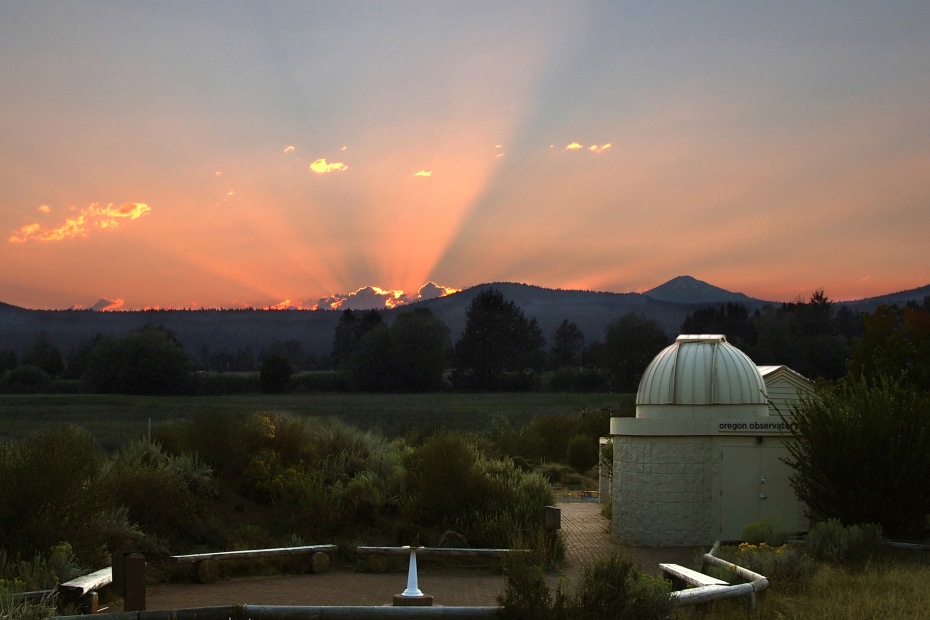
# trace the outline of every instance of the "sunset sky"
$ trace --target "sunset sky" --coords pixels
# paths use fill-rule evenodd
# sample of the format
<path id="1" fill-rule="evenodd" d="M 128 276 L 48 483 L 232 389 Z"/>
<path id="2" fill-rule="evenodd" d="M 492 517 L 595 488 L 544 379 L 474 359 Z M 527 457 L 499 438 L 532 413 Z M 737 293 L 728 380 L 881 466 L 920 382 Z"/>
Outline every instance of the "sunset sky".
<path id="1" fill-rule="evenodd" d="M 0 301 L 29 308 L 108 307 L 112 309 L 301 306 L 366 287 L 403 291 L 409 301 L 426 282 L 457 289 L 494 281 L 522 282 L 552 288 L 642 292 L 685 274 L 756 298 L 788 301 L 822 287 L 832 300 L 856 299 L 930 284 L 930 2 L 441 2 L 137 2 L 0 2 Z"/>

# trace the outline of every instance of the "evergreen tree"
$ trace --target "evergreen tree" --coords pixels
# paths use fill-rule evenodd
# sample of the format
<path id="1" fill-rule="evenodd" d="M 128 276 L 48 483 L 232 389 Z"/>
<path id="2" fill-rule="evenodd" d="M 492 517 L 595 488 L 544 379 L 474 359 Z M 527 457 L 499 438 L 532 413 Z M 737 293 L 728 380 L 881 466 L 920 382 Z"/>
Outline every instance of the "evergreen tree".
<path id="1" fill-rule="evenodd" d="M 553 342 L 551 350 L 552 366 L 556 368 L 575 367 L 580 365 L 582 353 L 584 349 L 584 335 L 574 322 L 564 319 L 553 335 Z"/>
<path id="2" fill-rule="evenodd" d="M 455 346 L 456 366 L 456 381 L 460 386 L 483 390 L 498 389 L 501 385 L 501 380 L 505 373 L 521 373 L 539 368 L 542 358 L 543 336 L 535 319 L 527 319 L 522 310 L 511 301 L 506 300 L 500 291 L 492 288 L 477 295 L 466 309 L 466 328 Z"/>
<path id="3" fill-rule="evenodd" d="M 60 351 L 52 342 L 45 332 L 41 332 L 34 337 L 30 346 L 23 357 L 21 364 L 34 366 L 40 369 L 51 377 L 58 376 L 64 369 L 64 364 Z"/>
<path id="4" fill-rule="evenodd" d="M 605 336 L 605 345 L 608 368 L 611 375 L 612 389 L 621 392 L 633 392 L 637 391 L 640 380 L 647 366 L 662 349 L 669 344 L 669 338 L 657 321 L 635 313 L 629 313 L 609 323 Z"/>

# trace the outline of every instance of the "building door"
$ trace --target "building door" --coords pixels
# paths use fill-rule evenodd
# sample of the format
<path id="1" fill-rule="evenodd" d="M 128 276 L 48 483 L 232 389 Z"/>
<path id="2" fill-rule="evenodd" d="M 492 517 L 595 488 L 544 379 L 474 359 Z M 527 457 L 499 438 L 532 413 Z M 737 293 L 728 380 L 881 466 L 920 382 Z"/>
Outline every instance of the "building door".
<path id="1" fill-rule="evenodd" d="M 747 525 L 769 519 L 773 521 L 778 531 L 794 533 L 807 530 L 807 525 L 803 515 L 803 506 L 797 500 L 789 479 L 791 468 L 780 460 L 788 455 L 783 446 L 728 446 L 722 448 L 721 522 L 720 535 L 721 540 L 735 540 L 740 538 L 742 531 Z"/>

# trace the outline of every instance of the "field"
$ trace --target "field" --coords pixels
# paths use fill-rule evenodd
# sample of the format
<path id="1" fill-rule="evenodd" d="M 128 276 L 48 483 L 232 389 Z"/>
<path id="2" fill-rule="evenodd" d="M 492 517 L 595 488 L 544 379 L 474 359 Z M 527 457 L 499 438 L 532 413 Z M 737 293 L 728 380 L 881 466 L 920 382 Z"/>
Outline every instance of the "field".
<path id="1" fill-rule="evenodd" d="M 104 448 L 113 448 L 146 433 L 148 425 L 176 419 L 189 419 L 199 413 L 224 412 L 276 411 L 309 416 L 335 417 L 363 429 L 378 429 L 387 436 L 401 436 L 411 432 L 419 434 L 446 427 L 478 432 L 486 431 L 502 419 L 514 427 L 522 426 L 535 415 L 578 414 L 584 407 L 590 410 L 609 407 L 621 415 L 633 415 L 635 394 L 519 393 L 491 393 L 369 394 L 347 393 L 310 393 L 273 395 L 255 394 L 224 396 L 145 397 L 141 396 L 72 394 L 34 395 L 0 395 L 0 442 L 20 439 L 39 429 L 64 424 L 81 426 L 91 432 Z"/>

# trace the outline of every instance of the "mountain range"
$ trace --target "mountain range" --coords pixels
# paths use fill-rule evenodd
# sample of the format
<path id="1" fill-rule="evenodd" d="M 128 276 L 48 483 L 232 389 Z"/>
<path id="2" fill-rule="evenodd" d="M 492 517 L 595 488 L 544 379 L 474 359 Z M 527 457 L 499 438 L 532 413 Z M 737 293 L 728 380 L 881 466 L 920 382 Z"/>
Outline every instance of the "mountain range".
<path id="1" fill-rule="evenodd" d="M 277 342 L 297 340 L 305 352 L 324 355 L 331 351 L 333 334 L 342 311 L 258 310 L 163 310 L 100 312 L 89 310 L 32 310 L 0 303 L 0 350 L 12 350 L 19 356 L 27 349 L 36 334 L 45 332 L 63 353 L 99 334 L 123 333 L 147 325 L 161 325 L 173 331 L 192 357 L 205 350 L 233 352 L 243 347 L 259 353 Z M 576 323 L 588 342 L 603 339 L 607 324 L 630 311 L 657 320 L 671 337 L 677 334 L 685 317 L 699 307 L 730 302 L 743 305 L 751 311 L 780 303 L 756 299 L 740 293 L 734 293 L 688 276 L 680 276 L 644 293 L 619 293 L 549 289 L 520 283 L 491 283 L 479 285 L 453 294 L 383 311 L 388 324 L 400 313 L 416 308 L 428 308 L 449 327 L 454 341 L 464 329 L 466 309 L 476 295 L 490 288 L 498 289 L 508 301 L 513 301 L 528 317 L 536 318 L 547 340 L 564 319 Z M 919 288 L 861 300 L 838 302 L 856 312 L 869 312 L 879 305 L 904 304 L 912 300 L 920 302 L 930 294 L 930 285 Z"/>

